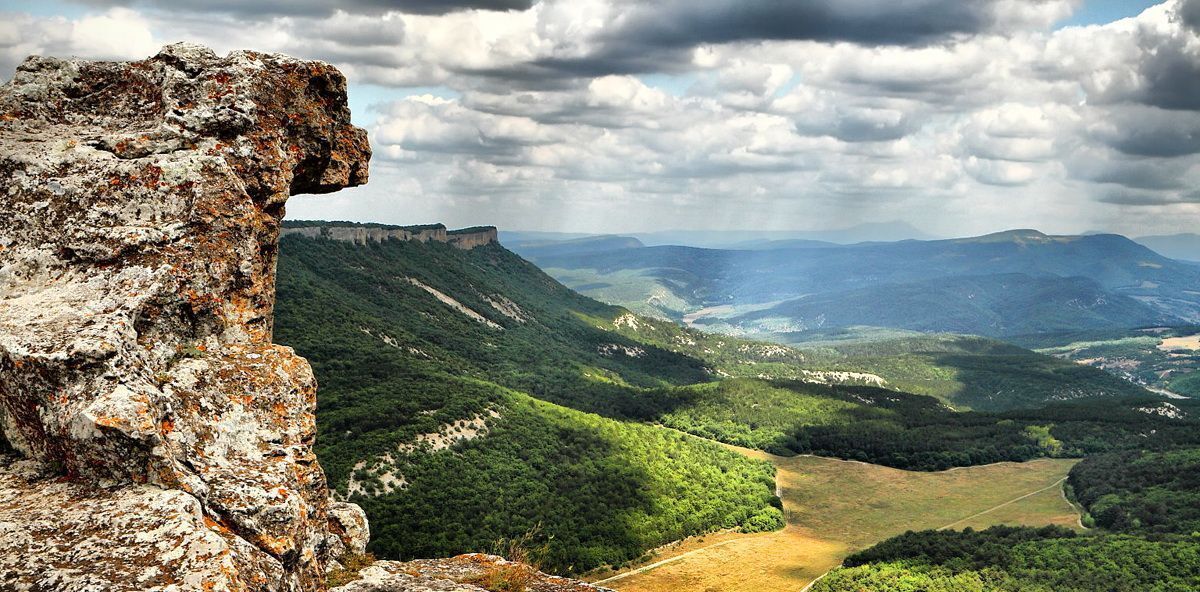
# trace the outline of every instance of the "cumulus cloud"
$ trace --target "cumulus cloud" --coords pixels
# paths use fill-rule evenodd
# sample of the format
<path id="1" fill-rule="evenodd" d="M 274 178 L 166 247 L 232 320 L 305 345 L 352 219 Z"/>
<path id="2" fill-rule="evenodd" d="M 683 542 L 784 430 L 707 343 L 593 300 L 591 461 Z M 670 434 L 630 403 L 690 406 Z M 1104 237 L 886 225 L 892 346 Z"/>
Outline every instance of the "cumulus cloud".
<path id="1" fill-rule="evenodd" d="M 545 59 L 541 64 L 574 73 L 629 72 L 645 71 L 648 56 L 682 56 L 682 51 L 702 45 L 771 40 L 846 42 L 874 45 L 918 46 L 945 42 L 962 36 L 1046 26 L 1070 13 L 1075 2 L 1068 0 L 980 0 L 968 2 L 957 0 L 813 0 L 802 2 L 781 2 L 777 0 L 665 0 L 650 2 L 624 1 L 617 8 L 608 28 L 596 35 L 596 49 L 586 55 Z"/>
<path id="2" fill-rule="evenodd" d="M 114 8 L 104 12 L 85 16 L 77 20 L 62 18 L 37 19 L 27 14 L 12 14 L 0 19 L 0 79 L 7 79 L 18 64 L 30 55 L 54 55 L 64 57 L 78 56 L 96 59 L 140 59 L 156 53 L 162 43 L 152 34 L 150 21 L 135 11 L 122 8 Z"/>
<path id="3" fill-rule="evenodd" d="M 1183 23 L 1187 26 L 1196 31 L 1200 31 L 1200 0 L 1184 0 L 1181 4 L 1178 13 Z"/>
<path id="4" fill-rule="evenodd" d="M 479 0 L 324 3 L 283 1 L 198 3 L 88 0 L 91 11 L 76 18 L 6 14 L 0 21 L 0 66 L 8 71 L 27 54 L 41 53 L 117 59 L 149 56 L 163 43 L 182 39 L 207 43 L 222 52 L 246 47 L 332 61 L 348 75 L 355 95 L 369 83 L 375 108 L 369 129 L 377 157 L 369 186 L 288 206 L 296 215 L 406 222 L 488 223 L 511 227 L 619 231 L 656 226 L 802 228 L 901 218 L 947 235 L 1031 225 L 1062 233 L 1100 227 L 1138 232 L 1132 225 L 1166 231 L 1192 228 L 1200 217 L 1200 33 L 1200 0 L 1168 0 L 1134 17 L 1099 26 L 1050 28 L 1081 3 L 1076 0 L 661 0 Z"/>
<path id="5" fill-rule="evenodd" d="M 1124 154 L 1148 157 L 1176 157 L 1200 153 L 1200 116 L 1190 112 L 1171 111 L 1137 105 L 1132 105 L 1108 110 L 1105 117 L 1096 121 L 1089 130 L 1093 137 Z"/>
<path id="6" fill-rule="evenodd" d="M 332 3 L 320 0 L 213 0 L 199 3 L 185 0 L 80 0 L 83 4 L 95 6 L 123 6 L 162 9 L 172 11 L 234 14 L 245 17 L 304 16 L 327 16 L 339 11 L 355 14 L 376 15 L 391 12 L 438 15 L 473 9 L 492 11 L 526 10 L 532 6 L 532 0 L 357 0 Z"/>

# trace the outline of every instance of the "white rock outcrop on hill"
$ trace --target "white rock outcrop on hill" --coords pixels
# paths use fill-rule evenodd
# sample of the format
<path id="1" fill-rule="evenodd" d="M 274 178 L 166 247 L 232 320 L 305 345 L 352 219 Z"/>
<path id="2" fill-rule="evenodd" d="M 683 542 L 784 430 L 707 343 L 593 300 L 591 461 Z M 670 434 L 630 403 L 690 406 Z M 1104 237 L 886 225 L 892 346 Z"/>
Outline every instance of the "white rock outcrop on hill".
<path id="1" fill-rule="evenodd" d="M 465 250 L 497 242 L 498 233 L 496 228 L 491 226 L 449 230 L 442 224 L 434 224 L 414 226 L 398 226 L 379 224 L 356 224 L 340 222 L 286 222 L 281 231 L 281 236 L 297 235 L 309 238 L 320 238 L 362 245 L 370 243 L 380 243 L 391 240 L 446 243 Z"/>

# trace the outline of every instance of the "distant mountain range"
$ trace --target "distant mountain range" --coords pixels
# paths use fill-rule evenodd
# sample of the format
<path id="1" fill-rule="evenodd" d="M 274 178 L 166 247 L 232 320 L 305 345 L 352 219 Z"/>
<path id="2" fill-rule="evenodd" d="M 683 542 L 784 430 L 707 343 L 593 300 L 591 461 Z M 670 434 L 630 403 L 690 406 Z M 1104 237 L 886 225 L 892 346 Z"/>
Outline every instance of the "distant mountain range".
<path id="1" fill-rule="evenodd" d="M 1021 229 L 968 238 L 930 241 L 867 242 L 851 245 L 797 243 L 766 249 L 710 249 L 681 246 L 638 246 L 630 240 L 612 241 L 613 250 L 580 249 L 578 243 L 541 244 L 535 249 L 515 249 L 568 285 L 584 293 L 644 313 L 687 320 L 736 332 L 802 334 L 807 331 L 861 325 L 929 331 L 955 331 L 1000 336 L 1057 331 L 1067 328 L 1111 328 L 1200 322 L 1200 268 L 1164 256 L 1121 235 L 1052 236 L 1033 230 Z"/>
<path id="2" fill-rule="evenodd" d="M 1181 234 L 1139 237 L 1133 240 L 1167 257 L 1190 262 L 1200 262 L 1200 234 L 1190 233 Z"/>
<path id="3" fill-rule="evenodd" d="M 638 240 L 648 246 L 687 246 L 705 248 L 746 249 L 769 249 L 826 244 L 845 245 L 873 241 L 931 240 L 935 237 L 904 222 L 886 222 L 882 223 L 866 223 L 836 230 L 790 231 L 737 230 L 668 230 L 640 233 L 624 233 L 620 236 Z M 614 237 L 610 235 L 524 231 L 506 231 L 501 233 L 501 242 L 511 249 L 524 255 L 528 245 L 570 241 L 580 239 Z"/>

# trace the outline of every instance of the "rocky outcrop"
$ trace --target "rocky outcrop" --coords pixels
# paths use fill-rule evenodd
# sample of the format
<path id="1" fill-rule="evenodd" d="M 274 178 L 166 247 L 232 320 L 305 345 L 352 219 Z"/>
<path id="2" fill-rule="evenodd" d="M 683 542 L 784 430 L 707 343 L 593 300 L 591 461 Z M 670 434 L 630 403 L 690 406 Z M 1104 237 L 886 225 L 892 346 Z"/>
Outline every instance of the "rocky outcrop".
<path id="1" fill-rule="evenodd" d="M 486 227 L 475 227 L 450 231 L 447 233 L 447 241 L 454 246 L 463 249 L 469 249 L 497 242 L 498 231 L 495 227 L 488 226 Z"/>
<path id="2" fill-rule="evenodd" d="M 447 242 L 447 228 L 442 224 L 417 226 L 395 226 L 350 224 L 340 225 L 336 223 L 322 224 L 302 223 L 298 224 L 285 222 L 280 236 L 296 235 L 312 238 L 323 238 L 362 245 L 372 242 L 378 243 L 390 240 L 429 242 Z"/>
<path id="3" fill-rule="evenodd" d="M 180 43 L 147 60 L 125 63 L 29 58 L 0 95 L 0 591 L 93 592 L 148 590 L 167 592 L 295 592 L 325 590 L 327 572 L 349 573 L 343 563 L 363 563 L 370 530 L 361 508 L 332 499 L 314 453 L 316 384 L 307 361 L 271 341 L 276 256 L 285 201 L 293 194 L 329 192 L 366 182 L 370 151 L 364 131 L 350 125 L 344 77 L 326 64 L 246 51 L 220 57 L 204 48 Z M 600 589 L 487 555 L 404 563 L 377 561 L 342 589 L 346 592 L 481 590 L 497 577 L 524 580 L 533 592 L 588 592 Z M 449 233 L 438 225 L 409 229 L 299 227 L 289 232 L 338 240 L 437 240 L 468 248 L 495 241 L 494 228 Z"/>
<path id="4" fill-rule="evenodd" d="M 336 588 L 331 592 L 420 592 L 433 591 L 456 592 L 486 592 L 490 590 L 525 590 L 529 592 L 611 592 L 611 590 L 569 579 L 545 574 L 523 564 L 507 561 L 501 557 L 483 554 L 468 554 L 446 559 L 420 560 L 405 562 L 381 561 L 367 567 L 357 574 L 357 580 Z"/>
<path id="5" fill-rule="evenodd" d="M 347 242 L 362 245 L 373 242 L 379 243 L 391 240 L 446 243 L 465 250 L 497 242 L 497 228 L 489 226 L 450 230 L 441 224 L 414 226 L 396 226 L 377 224 L 370 224 L 302 221 L 304 222 L 285 222 L 280 236 L 296 235 L 312 238 L 322 238 Z"/>
<path id="6" fill-rule="evenodd" d="M 366 182 L 369 151 L 365 132 L 350 125 L 343 75 L 329 65 L 248 51 L 220 57 L 202 47 L 174 44 L 148 60 L 121 63 L 29 58 L 0 90 L 0 415 L 10 454 L 0 459 L 0 580 L 2 589 L 70 591 L 132 590 L 289 591 L 324 589 L 324 570 L 340 552 L 361 549 L 366 536 L 360 510 L 331 504 L 323 473 L 314 455 L 315 380 L 306 361 L 271 341 L 277 241 L 285 202 L 291 194 L 328 192 Z"/>

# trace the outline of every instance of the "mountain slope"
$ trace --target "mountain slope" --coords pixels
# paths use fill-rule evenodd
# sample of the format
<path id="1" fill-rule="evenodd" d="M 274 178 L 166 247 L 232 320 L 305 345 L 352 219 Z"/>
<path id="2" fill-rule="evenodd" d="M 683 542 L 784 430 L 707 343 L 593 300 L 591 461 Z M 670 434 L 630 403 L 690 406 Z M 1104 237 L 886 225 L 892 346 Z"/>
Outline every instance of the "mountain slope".
<path id="1" fill-rule="evenodd" d="M 1077 278 L 1087 278 L 1096 285 L 1086 288 L 1110 301 L 1133 299 L 1145 306 L 1139 310 L 1127 301 L 1120 306 L 1135 313 L 1132 319 L 1119 311 L 1101 317 L 1105 326 L 1132 327 L 1155 314 L 1174 321 L 1200 318 L 1200 269 L 1160 255 L 1118 235 L 1049 236 L 1027 229 L 965 239 L 901 242 L 746 251 L 663 246 L 575 255 L 536 256 L 533 261 L 566 283 L 592 296 L 595 286 L 605 285 L 609 301 L 648 312 L 647 305 L 658 301 L 657 312 L 673 319 L 705 307 L 730 306 L 735 313 L 785 300 L 823 295 L 851 294 L 863 299 L 872 298 L 869 288 L 879 289 L 870 303 L 880 310 L 876 320 L 886 327 L 903 327 L 904 312 L 893 312 L 885 286 L 904 285 L 909 291 L 908 301 L 925 300 L 932 306 L 961 299 L 939 291 L 940 284 L 950 278 L 987 277 L 1017 279 L 1014 274 L 1026 275 L 1019 288 L 1026 293 L 1039 290 L 1065 294 L 1082 289 Z M 611 299 L 621 285 L 631 286 L 630 293 Z M 1031 319 L 1031 326 L 1041 326 L 1041 316 Z M 933 326 L 934 330 L 951 331 L 953 326 Z M 989 324 L 985 314 L 973 323 Z M 1057 326 L 1052 317 L 1044 325 Z M 1044 308 L 1038 315 L 1055 313 Z"/>
<path id="2" fill-rule="evenodd" d="M 1023 274 L 998 274 L 986 276 L 947 277 L 902 284 L 886 284 L 790 300 L 767 309 L 752 312 L 719 321 L 749 332 L 802 333 L 808 330 L 866 326 L 889 327 L 925 332 L 948 332 L 994 336 L 1005 336 L 1062 331 L 1150 325 L 1168 322 L 1169 318 L 1131 297 L 1107 292 L 1094 280 L 1080 277 L 1033 277 Z"/>
<path id="3" fill-rule="evenodd" d="M 366 507 L 375 525 L 372 549 L 383 556 L 407 557 L 487 550 L 497 538 L 518 536 L 538 526 L 549 550 L 546 566 L 561 573 L 626 562 L 667 541 L 720 528 L 769 529 L 781 524 L 769 466 L 661 425 L 710 438 L 784 452 L 816 453 L 924 470 L 1094 450 L 1098 446 L 1147 445 L 1141 434 L 1156 429 L 1155 439 L 1175 439 L 1190 423 L 1172 429 L 1133 409 L 1137 401 L 1012 415 L 953 412 L 937 399 L 877 388 L 911 384 L 952 400 L 960 391 L 993 395 L 992 408 L 1026 407 L 1074 397 L 1120 397 L 1130 393 L 1085 387 L 1102 372 L 1020 350 L 1011 359 L 959 345 L 916 355 L 895 344 L 873 358 L 831 348 L 802 349 L 703 333 L 666 321 L 648 319 L 576 294 L 496 243 L 465 249 L 434 241 L 345 242 L 293 234 L 281 240 L 275 334 L 309 359 L 321 384 L 318 451 L 334 490 Z M 954 352 L 985 370 L 976 372 L 961 360 L 951 369 L 931 357 Z M 1043 370 L 1043 361 L 1078 370 L 1082 375 Z M 1014 377 L 1007 387 L 994 381 L 999 376 Z"/>
<path id="4" fill-rule="evenodd" d="M 276 319 L 276 337 L 309 357 L 324 392 L 318 413 L 319 447 L 333 489 L 362 504 L 373 520 L 373 551 L 394 558 L 488 550 L 498 538 L 518 536 L 537 527 L 550 545 L 546 566 L 563 573 L 625 562 L 662 543 L 719 528 L 768 529 L 781 525 L 770 467 L 711 444 L 651 426 L 625 423 L 535 400 L 529 395 L 619 417 L 642 412 L 634 385 L 655 386 L 706 380 L 708 375 L 699 361 L 596 329 L 578 317 L 582 314 L 614 314 L 615 309 L 572 293 L 496 244 L 464 250 L 439 242 L 394 241 L 358 244 L 288 235 L 281 242 Z"/>

